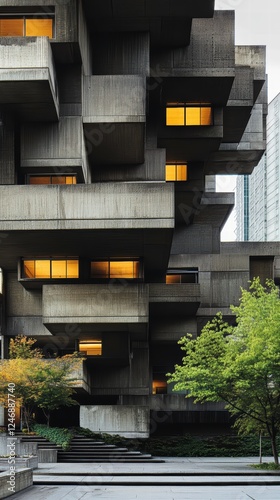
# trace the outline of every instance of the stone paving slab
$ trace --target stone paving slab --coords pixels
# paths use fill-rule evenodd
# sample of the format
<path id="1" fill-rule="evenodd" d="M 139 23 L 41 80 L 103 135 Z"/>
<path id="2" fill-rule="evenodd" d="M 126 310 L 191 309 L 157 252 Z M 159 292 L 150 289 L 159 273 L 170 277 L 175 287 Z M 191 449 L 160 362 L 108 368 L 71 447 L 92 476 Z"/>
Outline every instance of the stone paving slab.
<path id="1" fill-rule="evenodd" d="M 198 486 L 189 487 L 177 486 L 168 487 L 160 486 L 156 487 L 150 486 L 137 487 L 130 486 L 126 487 L 108 486 L 110 487 L 70 486 L 34 486 L 18 494 L 12 496 L 13 500 L 93 500 L 91 499 L 103 500 L 201 500 L 279 500 L 279 496 L 280 490 L 278 486 L 233 486 L 229 487 L 223 486 Z"/>

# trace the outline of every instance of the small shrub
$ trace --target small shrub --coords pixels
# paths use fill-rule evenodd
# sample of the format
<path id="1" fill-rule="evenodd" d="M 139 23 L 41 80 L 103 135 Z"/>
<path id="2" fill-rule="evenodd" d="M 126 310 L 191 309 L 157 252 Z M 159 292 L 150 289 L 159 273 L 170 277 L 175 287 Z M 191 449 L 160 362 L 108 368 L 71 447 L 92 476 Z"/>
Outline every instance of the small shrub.
<path id="1" fill-rule="evenodd" d="M 280 465 L 278 465 L 273 462 L 269 463 L 255 464 L 253 464 L 250 466 L 256 469 L 263 470 L 280 470 Z"/>
<path id="2" fill-rule="evenodd" d="M 70 444 L 73 437 L 73 431 L 65 428 L 49 427 L 45 425 L 41 424 L 34 424 L 33 429 L 39 436 L 43 437 L 56 444 L 62 447 L 63 450 L 67 450 L 70 448 Z"/>

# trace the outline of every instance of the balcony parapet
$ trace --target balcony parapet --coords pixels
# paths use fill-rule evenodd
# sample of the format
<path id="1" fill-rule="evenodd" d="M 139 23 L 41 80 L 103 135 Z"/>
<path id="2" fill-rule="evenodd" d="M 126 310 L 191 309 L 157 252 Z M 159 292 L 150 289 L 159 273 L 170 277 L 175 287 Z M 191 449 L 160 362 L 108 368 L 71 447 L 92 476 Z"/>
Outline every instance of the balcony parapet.
<path id="1" fill-rule="evenodd" d="M 58 113 L 59 107 L 57 86 L 55 70 L 50 43 L 47 37 L 28 37 L 24 38 L 14 37 L 8 37 L 0 39 L 0 103 L 11 104 L 15 106 L 20 116 L 29 121 L 54 121 L 58 119 Z"/>

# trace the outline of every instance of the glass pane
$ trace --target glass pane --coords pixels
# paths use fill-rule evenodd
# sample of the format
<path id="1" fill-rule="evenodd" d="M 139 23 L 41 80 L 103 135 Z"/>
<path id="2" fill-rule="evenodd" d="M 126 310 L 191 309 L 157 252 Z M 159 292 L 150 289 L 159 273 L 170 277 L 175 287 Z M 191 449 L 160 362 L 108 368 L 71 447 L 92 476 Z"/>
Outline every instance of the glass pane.
<path id="1" fill-rule="evenodd" d="M 171 107 L 166 109 L 166 125 L 169 126 L 180 126 L 185 124 L 185 108 L 183 107 Z"/>
<path id="2" fill-rule="evenodd" d="M 32 279 L 30 278 L 35 278 L 35 264 L 34 260 L 24 260 L 23 265 L 23 278 L 27 278 Z"/>
<path id="3" fill-rule="evenodd" d="M 64 176 L 52 176 L 51 180 L 52 184 L 66 184 L 66 177 Z"/>
<path id="4" fill-rule="evenodd" d="M 76 184 L 76 176 L 66 176 L 65 179 L 66 180 L 65 183 L 68 184 Z"/>
<path id="5" fill-rule="evenodd" d="M 201 108 L 199 107 L 192 107 L 188 108 L 187 106 L 186 111 L 186 125 L 190 126 L 193 125 L 199 125 L 201 124 L 200 113 Z"/>
<path id="6" fill-rule="evenodd" d="M 36 260 L 35 263 L 35 278 L 37 279 L 41 279 L 50 278 L 50 260 Z"/>
<path id="7" fill-rule="evenodd" d="M 177 165 L 177 181 L 186 181 L 187 179 L 187 165 Z"/>
<path id="8" fill-rule="evenodd" d="M 201 125 L 212 125 L 212 111 L 211 107 L 202 107 L 201 110 Z"/>
<path id="9" fill-rule="evenodd" d="M 51 265 L 52 269 L 51 274 L 51 276 L 53 279 L 58 278 L 66 278 L 66 260 L 52 260 Z"/>
<path id="10" fill-rule="evenodd" d="M 140 277 L 140 262 L 138 261 L 134 261 L 133 267 L 134 271 L 134 278 L 136 279 Z"/>
<path id="11" fill-rule="evenodd" d="M 176 166 L 174 165 L 166 165 L 166 181 L 175 181 L 176 179 Z"/>
<path id="12" fill-rule="evenodd" d="M 25 23 L 26 36 L 46 36 L 50 38 L 52 38 L 53 34 L 53 20 L 51 19 L 26 19 Z"/>
<path id="13" fill-rule="evenodd" d="M 167 275 L 166 276 L 166 284 L 172 284 L 181 283 L 181 275 L 175 275 L 169 274 Z"/>
<path id="14" fill-rule="evenodd" d="M 79 261 L 77 260 L 67 260 L 67 278 L 79 278 Z"/>
<path id="15" fill-rule="evenodd" d="M 90 342 L 80 342 L 79 345 L 79 350 L 85 354 L 89 356 L 93 356 L 102 355 L 102 341 L 92 341 Z"/>
<path id="16" fill-rule="evenodd" d="M 167 392 L 167 382 L 166 382 L 159 380 L 154 380 L 152 384 L 152 393 L 155 394 L 166 394 Z"/>
<path id="17" fill-rule="evenodd" d="M 42 184 L 49 184 L 51 183 L 51 179 L 50 176 L 30 176 L 28 180 L 29 182 L 29 184 L 41 185 Z"/>
<path id="18" fill-rule="evenodd" d="M 91 277 L 93 278 L 100 279 L 109 278 L 109 263 L 105 261 L 94 261 L 96 262 L 91 262 Z"/>
<path id="19" fill-rule="evenodd" d="M 0 19 L 0 36 L 4 37 L 7 36 L 23 36 L 24 34 L 24 23 L 23 19 Z"/>
<path id="20" fill-rule="evenodd" d="M 138 277 L 134 275 L 134 261 L 111 261 L 110 264 L 110 278 L 125 278 L 129 279 L 136 278 Z"/>

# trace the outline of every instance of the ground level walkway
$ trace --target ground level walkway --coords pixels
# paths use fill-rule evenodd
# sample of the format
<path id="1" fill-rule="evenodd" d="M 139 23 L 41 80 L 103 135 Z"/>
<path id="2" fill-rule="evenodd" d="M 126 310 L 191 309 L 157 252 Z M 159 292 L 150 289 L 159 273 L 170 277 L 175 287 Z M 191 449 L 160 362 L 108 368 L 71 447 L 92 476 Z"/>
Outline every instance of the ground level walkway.
<path id="1" fill-rule="evenodd" d="M 250 458 L 165 458 L 165 463 L 135 464 L 111 463 L 75 464 L 62 463 L 54 464 L 41 464 L 38 469 L 34 471 L 34 485 L 26 490 L 11 497 L 15 500 L 19 499 L 34 500 L 89 500 L 93 498 L 101 500 L 234 500 L 280 500 L 280 472 L 273 472 L 259 471 L 251 468 L 250 464 L 259 462 L 257 457 Z M 272 458 L 264 458 L 263 461 L 272 461 Z"/>

